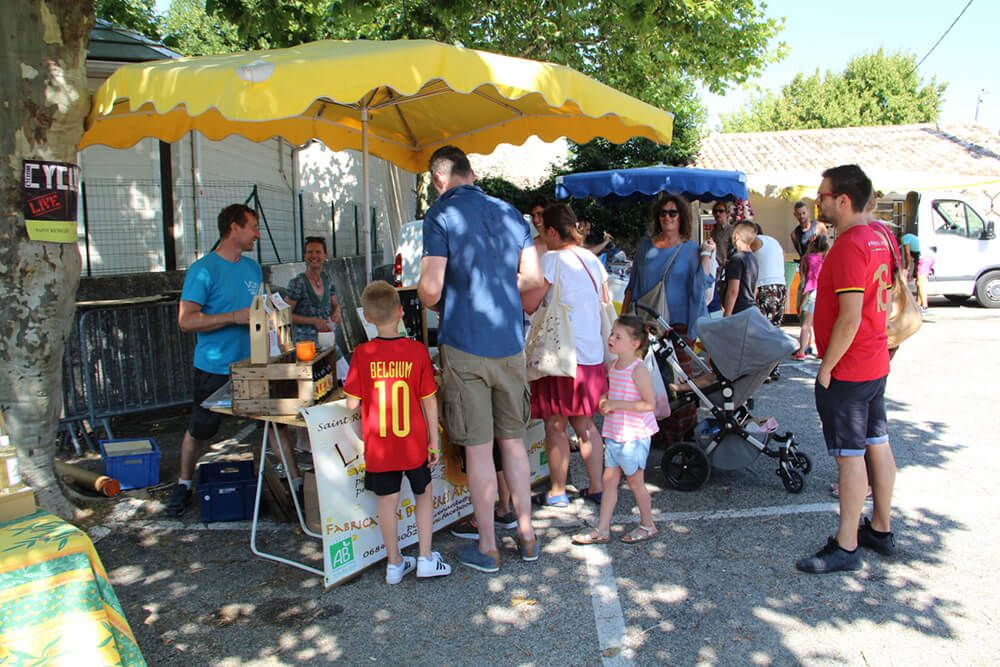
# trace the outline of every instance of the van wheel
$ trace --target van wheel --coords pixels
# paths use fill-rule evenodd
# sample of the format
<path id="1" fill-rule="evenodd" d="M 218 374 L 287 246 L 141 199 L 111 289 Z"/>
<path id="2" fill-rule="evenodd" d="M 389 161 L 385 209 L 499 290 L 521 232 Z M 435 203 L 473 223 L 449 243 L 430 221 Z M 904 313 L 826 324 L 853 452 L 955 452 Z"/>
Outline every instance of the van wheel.
<path id="1" fill-rule="evenodd" d="M 950 294 L 945 296 L 948 301 L 955 304 L 962 304 L 966 303 L 968 299 L 968 295 L 958 294 Z"/>
<path id="2" fill-rule="evenodd" d="M 981 276 L 976 283 L 975 295 L 978 302 L 982 307 L 989 308 L 1000 308 L 1000 271 L 989 271 Z"/>

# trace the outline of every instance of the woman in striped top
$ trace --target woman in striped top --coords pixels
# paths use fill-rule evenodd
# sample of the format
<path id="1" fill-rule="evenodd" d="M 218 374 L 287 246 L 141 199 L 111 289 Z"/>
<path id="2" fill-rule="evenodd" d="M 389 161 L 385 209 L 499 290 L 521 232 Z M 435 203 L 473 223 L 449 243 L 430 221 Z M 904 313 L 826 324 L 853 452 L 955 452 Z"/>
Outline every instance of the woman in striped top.
<path id="1" fill-rule="evenodd" d="M 605 468 L 603 478 L 604 486 L 598 526 L 590 531 L 572 537 L 575 544 L 607 543 L 610 538 L 610 523 L 617 503 L 618 487 L 623 473 L 636 499 L 640 515 L 639 526 L 622 537 L 622 542 L 635 543 L 652 539 L 658 532 L 651 515 L 651 499 L 644 480 L 644 471 L 650 448 L 650 436 L 659 430 L 653 411 L 654 393 L 651 374 L 642 362 L 649 344 L 643 321 L 635 316 L 623 316 L 614 323 L 608 345 L 611 352 L 617 355 L 617 359 L 609 365 L 609 393 L 600 399 L 600 410 L 605 416 L 602 432 L 605 444 Z"/>

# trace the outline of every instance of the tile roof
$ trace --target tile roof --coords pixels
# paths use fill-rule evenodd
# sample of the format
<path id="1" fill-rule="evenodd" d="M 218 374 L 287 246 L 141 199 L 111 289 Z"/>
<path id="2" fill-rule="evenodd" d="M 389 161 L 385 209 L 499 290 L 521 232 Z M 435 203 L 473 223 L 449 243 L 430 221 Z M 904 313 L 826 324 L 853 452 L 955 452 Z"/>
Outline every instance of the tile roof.
<path id="1" fill-rule="evenodd" d="M 867 170 L 869 165 L 883 171 L 937 173 L 946 176 L 1000 177 L 1000 137 L 983 127 L 971 124 L 959 125 L 912 124 L 906 125 L 723 134 L 714 132 L 705 139 L 693 167 L 741 170 L 749 175 L 763 173 L 820 173 L 830 166 L 847 163 L 857 163 Z"/>

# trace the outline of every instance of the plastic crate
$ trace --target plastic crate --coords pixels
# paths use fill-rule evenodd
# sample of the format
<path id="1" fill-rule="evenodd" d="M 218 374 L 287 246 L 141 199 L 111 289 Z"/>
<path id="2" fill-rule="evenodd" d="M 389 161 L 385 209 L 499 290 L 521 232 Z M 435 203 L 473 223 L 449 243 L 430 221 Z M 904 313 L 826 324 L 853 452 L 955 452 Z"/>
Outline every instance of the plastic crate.
<path id="1" fill-rule="evenodd" d="M 143 488 L 159 484 L 161 453 L 154 438 L 105 439 L 99 441 L 101 454 L 105 467 L 105 474 L 119 481 L 123 490 Z M 105 450 L 107 445 L 124 445 L 130 443 L 146 443 L 150 443 L 151 451 L 121 454 L 109 453 Z"/>
<path id="2" fill-rule="evenodd" d="M 202 520 L 207 523 L 212 522 L 245 520 L 252 517 L 256 488 L 256 478 L 252 461 L 224 461 L 199 464 L 197 478 L 197 492 L 199 497 Z"/>

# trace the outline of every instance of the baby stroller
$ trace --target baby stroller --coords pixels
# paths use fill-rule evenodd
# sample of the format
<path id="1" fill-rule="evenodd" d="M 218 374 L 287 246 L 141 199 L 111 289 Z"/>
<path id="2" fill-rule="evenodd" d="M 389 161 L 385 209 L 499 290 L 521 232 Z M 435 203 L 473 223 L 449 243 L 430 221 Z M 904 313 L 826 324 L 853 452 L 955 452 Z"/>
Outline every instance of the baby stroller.
<path id="1" fill-rule="evenodd" d="M 637 308 L 647 312 L 665 333 L 657 342 L 656 358 L 669 364 L 678 383 L 687 382 L 691 391 L 681 393 L 671 405 L 672 409 L 694 402 L 712 413 L 705 427 L 695 431 L 694 442 L 681 442 L 668 446 L 659 465 L 668 482 L 678 490 L 696 490 L 706 483 L 713 467 L 722 470 L 744 469 L 761 454 L 778 460 L 777 474 L 788 492 L 799 493 L 804 489 L 804 475 L 811 471 L 811 461 L 805 453 L 798 451 L 791 432 L 779 434 L 760 429 L 751 413 L 753 402 L 752 396 L 780 361 L 797 349 L 795 342 L 773 326 L 755 307 L 728 318 L 713 320 L 706 318 L 698 320 L 699 336 L 711 358 L 711 367 L 691 351 L 685 339 L 670 328 L 657 312 L 641 304 L 635 304 Z M 706 387 L 699 387 L 687 376 L 678 360 L 678 350 L 686 354 L 705 371 L 714 371 L 718 380 Z"/>

